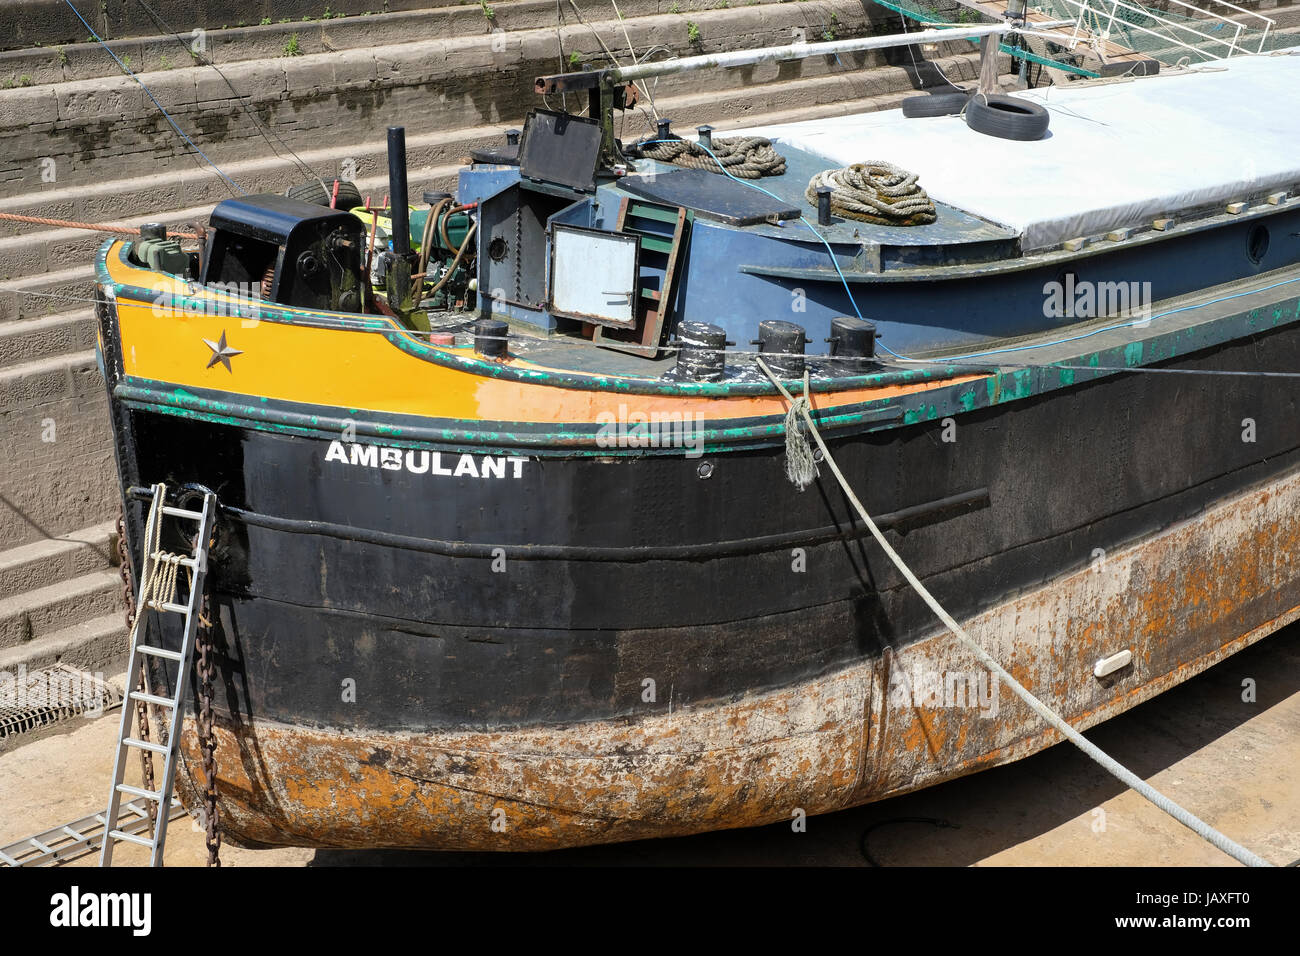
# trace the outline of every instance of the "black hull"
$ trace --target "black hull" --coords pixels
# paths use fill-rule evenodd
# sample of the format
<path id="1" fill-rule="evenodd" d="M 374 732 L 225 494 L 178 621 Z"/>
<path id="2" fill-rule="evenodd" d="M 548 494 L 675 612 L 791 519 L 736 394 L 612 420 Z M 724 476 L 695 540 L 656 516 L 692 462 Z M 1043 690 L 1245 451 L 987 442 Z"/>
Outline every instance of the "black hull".
<path id="1" fill-rule="evenodd" d="M 788 687 L 902 649 L 937 630 L 933 616 L 863 535 L 829 474 L 800 495 L 787 483 L 779 447 L 708 456 L 714 474 L 701 480 L 694 458 L 654 457 L 607 460 L 563 454 L 529 460 L 518 479 L 432 477 L 324 461 L 329 443 L 117 407 L 126 485 L 196 483 L 216 490 L 225 508 L 210 577 L 226 695 L 217 709 L 229 718 L 363 732 L 503 728 L 646 716 Z M 834 440 L 832 450 L 873 514 L 895 516 L 894 540 L 907 562 L 960 621 L 1123 546 L 1300 468 L 1300 380 L 1135 373 L 1108 378 L 960 415 L 950 443 L 940 420 Z M 1286 327 L 1169 362 L 1163 367 L 1290 371 L 1300 367 L 1300 329 Z M 1244 628 L 1287 609 L 1282 594 L 1277 607 L 1241 609 Z M 286 523 L 328 522 L 325 535 L 289 529 Z M 335 536 L 347 527 L 363 530 L 367 544 Z M 139 540 L 142 506 L 130 512 L 133 540 Z M 493 571 L 492 547 L 503 548 L 505 571 Z M 1243 420 L 1254 420 L 1254 442 L 1243 441 Z M 340 692 L 344 680 L 356 681 L 355 701 Z M 646 678 L 659 688 L 655 701 L 645 699 Z"/>

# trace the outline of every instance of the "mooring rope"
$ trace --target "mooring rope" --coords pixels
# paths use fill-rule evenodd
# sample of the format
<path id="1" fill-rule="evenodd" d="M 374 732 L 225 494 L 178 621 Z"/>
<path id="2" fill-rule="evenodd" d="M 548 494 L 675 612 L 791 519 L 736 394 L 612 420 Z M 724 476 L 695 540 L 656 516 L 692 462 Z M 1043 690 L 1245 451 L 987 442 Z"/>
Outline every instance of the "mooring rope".
<path id="1" fill-rule="evenodd" d="M 819 173 L 811 179 L 806 191 L 806 199 L 815 206 L 818 202 L 817 189 L 822 186 L 832 187 L 831 210 L 833 214 L 852 219 L 886 225 L 920 225 L 936 222 L 936 208 L 926 191 L 917 184 L 917 175 L 886 162 L 873 160 Z"/>
<path id="2" fill-rule="evenodd" d="M 804 377 L 804 394 L 792 400 L 785 421 L 786 465 L 785 469 L 787 478 L 802 492 L 817 477 L 816 462 L 804 433 L 807 429 L 800 416 L 810 408 L 809 399 L 809 373 L 805 368 Z"/>
<path id="3" fill-rule="evenodd" d="M 641 154 L 648 158 L 685 167 L 717 173 L 725 173 L 744 179 L 757 179 L 761 177 L 783 175 L 786 170 L 786 159 L 774 150 L 769 139 L 758 137 L 713 139 L 711 152 L 693 141 L 679 140 L 660 140 L 640 146 Z"/>
<path id="4" fill-rule="evenodd" d="M 962 644 L 972 651 L 979 660 L 1002 680 L 1041 718 L 1115 777 L 1211 844 L 1247 866 L 1264 867 L 1273 865 L 1236 843 L 1169 799 L 1093 744 L 1023 686 L 955 621 L 931 594 L 887 541 L 843 475 L 823 439 L 809 411 L 810 394 L 806 385 L 800 411 L 808 432 L 812 435 L 835 478 L 878 544 L 910 585 Z M 797 400 L 781 383 L 762 358 L 755 361 L 788 403 L 794 406 Z"/>
<path id="5" fill-rule="evenodd" d="M 97 224 L 7 213 L 0 213 L 0 220 L 56 227 L 82 229 L 120 235 L 139 237 L 140 229 L 121 225 L 109 224 Z M 197 240 L 206 236 L 196 233 L 168 232 L 168 238 L 188 239 Z"/>

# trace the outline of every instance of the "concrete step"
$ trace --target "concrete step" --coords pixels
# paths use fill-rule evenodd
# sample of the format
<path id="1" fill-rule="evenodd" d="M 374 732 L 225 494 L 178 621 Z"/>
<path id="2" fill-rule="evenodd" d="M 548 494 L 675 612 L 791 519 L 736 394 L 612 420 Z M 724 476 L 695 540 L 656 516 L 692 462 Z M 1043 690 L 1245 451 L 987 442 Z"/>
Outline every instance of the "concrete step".
<path id="1" fill-rule="evenodd" d="M 62 662 L 92 673 L 120 671 L 124 668 L 129 650 L 129 637 L 123 612 L 100 615 L 65 627 L 20 645 L 0 649 L 0 672 L 15 674 L 20 666 L 25 666 L 28 672 Z"/>
<path id="2" fill-rule="evenodd" d="M 96 617 L 110 614 L 125 609 L 120 580 L 117 570 L 102 570 L 88 573 L 0 600 L 0 648 L 14 647 Z"/>
<path id="3" fill-rule="evenodd" d="M 84 309 L 47 317 L 0 323 L 0 368 L 7 368 L 41 358 L 48 358 L 67 353 L 82 352 L 95 347 L 96 333 L 95 313 L 93 309 Z"/>
<path id="4" fill-rule="evenodd" d="M 245 95 L 244 102 L 277 135 L 296 149 L 341 138 L 360 143 L 379 139 L 386 127 L 399 118 L 413 132 L 464 128 L 489 123 L 518 123 L 528 108 L 542 101 L 531 90 L 534 75 L 557 70 L 554 30 L 527 30 L 500 35 L 430 40 L 330 54 L 234 63 L 224 72 Z M 74 184 L 102 184 L 102 168 L 109 161 L 120 176 L 160 175 L 193 168 L 197 160 L 142 91 L 126 77 L 0 91 L 0 156 L 0 193 L 10 196 L 35 195 Z M 211 160 L 223 166 L 284 148 L 267 141 L 219 78 L 208 71 L 180 70 L 145 76 L 157 98 L 198 140 Z M 809 18 L 798 17 L 790 3 L 700 12 L 700 40 L 689 43 L 685 19 L 677 15 L 648 16 L 624 23 L 636 49 L 660 48 L 679 55 L 792 41 L 796 27 L 807 36 Z M 658 79 L 655 95 L 697 92 L 703 83 L 718 91 L 827 74 L 885 62 L 882 55 L 874 53 L 796 61 Z M 851 24 L 850 0 L 828 0 L 827 9 L 843 11 L 840 23 Z M 953 51 L 971 55 L 974 46 L 957 40 Z M 869 28 L 858 5 L 856 30 Z M 571 31 L 575 40 L 590 33 L 576 26 Z M 839 33 L 853 35 L 848 25 Z"/>
<path id="5" fill-rule="evenodd" d="M 104 392 L 104 383 L 99 374 L 95 351 L 86 351 L 44 357 L 0 370 L 0 413 L 16 431 L 12 416 L 18 411 L 37 410 L 44 406 L 80 399 L 88 399 Z M 0 536 L 0 541 L 8 540 Z"/>
<path id="6" fill-rule="evenodd" d="M 305 55 L 406 43 L 414 38 L 479 36 L 493 30 L 554 29 L 558 21 L 554 0 L 517 0 L 492 4 L 493 19 L 488 20 L 479 4 L 432 6 L 426 9 L 322 19 L 318 3 L 291 18 L 288 10 L 274 10 L 267 25 L 243 12 L 250 25 L 238 24 L 238 17 L 225 20 L 226 27 L 210 26 L 203 31 L 201 56 L 219 66 L 251 60 L 280 58 L 291 45 Z M 42 84 L 121 75 L 121 69 L 97 42 L 78 42 L 0 51 L 0 85 Z M 142 22 L 150 34 L 107 40 L 110 50 L 137 72 L 161 72 L 194 65 L 192 29 L 203 26 L 189 17 L 177 17 L 156 6 L 164 21 L 183 37 L 160 34 L 157 22 Z M 607 0 L 575 0 L 584 18 L 604 34 L 610 32 L 612 9 Z M 618 5 L 624 21 L 668 12 L 671 0 L 625 0 Z M 723 0 L 677 4 L 683 10 L 723 7 Z M 566 2 L 564 9 L 570 21 L 577 21 Z M 86 41 L 84 28 L 75 38 Z"/>
<path id="7" fill-rule="evenodd" d="M 176 175 L 139 177 L 100 184 L 93 188 L 80 186 L 0 201 L 0 211 L 75 220 L 133 225 L 158 220 L 176 228 L 205 222 L 212 205 L 229 194 L 226 185 L 208 171 L 192 168 Z M 656 97 L 661 115 L 671 116 L 682 129 L 707 121 L 722 129 L 733 109 L 750 123 L 766 110 L 821 106 L 845 100 L 844 112 L 894 107 L 902 96 L 916 92 L 910 74 L 903 68 L 889 67 L 861 72 L 844 72 L 735 88 L 725 92 Z M 26 276 L 90 260 L 102 239 L 101 234 L 0 222 L 0 276 Z M 499 142 L 506 123 L 424 133 L 410 130 L 407 143 L 414 196 L 416 181 L 431 169 L 438 170 L 436 182 L 426 179 L 422 188 L 446 188 L 455 170 L 472 149 Z M 386 191 L 385 141 L 381 136 L 367 142 L 357 142 L 301 153 L 302 160 L 326 177 L 341 175 L 353 168 L 361 185 L 379 199 Z M 289 159 L 265 157 L 225 166 L 225 171 L 252 191 L 280 192 L 306 178 Z M 22 315 L 41 315 L 77 306 L 36 296 L 23 297 L 0 281 L 0 318 Z M 934 65 L 957 81 L 973 80 L 977 72 L 977 57 L 973 53 L 934 61 Z M 647 117 L 632 112 L 623 125 L 623 136 L 629 140 L 652 129 Z M 51 290 L 19 282 L 17 287 L 51 295 Z M 206 204 L 180 208 L 197 200 Z"/>
<path id="8" fill-rule="evenodd" d="M 118 497 L 105 387 L 92 352 L 79 352 L 36 360 L 0 370 L 0 433 L 6 440 L 6 464 L 0 475 L 0 540 L 7 549 L 58 536 L 97 524 L 117 513 Z"/>
<path id="9" fill-rule="evenodd" d="M 110 520 L 67 534 L 0 552 L 0 599 L 52 585 L 58 582 L 93 572 L 111 570 L 118 565 L 117 540 L 114 521 Z"/>

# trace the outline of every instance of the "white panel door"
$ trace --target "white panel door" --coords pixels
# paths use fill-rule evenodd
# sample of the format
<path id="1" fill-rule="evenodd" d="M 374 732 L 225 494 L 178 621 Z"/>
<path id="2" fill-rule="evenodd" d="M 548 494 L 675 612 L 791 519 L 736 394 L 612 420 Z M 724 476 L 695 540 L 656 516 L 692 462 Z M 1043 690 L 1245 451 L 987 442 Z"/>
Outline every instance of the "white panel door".
<path id="1" fill-rule="evenodd" d="M 552 231 L 551 309 L 554 313 L 603 325 L 631 328 L 635 323 L 639 237 L 578 228 L 555 224 Z"/>

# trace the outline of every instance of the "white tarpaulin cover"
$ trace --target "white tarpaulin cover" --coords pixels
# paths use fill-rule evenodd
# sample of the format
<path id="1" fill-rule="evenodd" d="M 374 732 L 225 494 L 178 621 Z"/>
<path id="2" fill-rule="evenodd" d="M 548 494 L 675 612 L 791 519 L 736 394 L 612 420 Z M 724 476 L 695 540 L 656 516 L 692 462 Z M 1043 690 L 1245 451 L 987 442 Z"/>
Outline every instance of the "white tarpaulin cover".
<path id="1" fill-rule="evenodd" d="M 1229 202 L 1266 189 L 1284 189 L 1300 182 L 1300 55 L 1238 57 L 1198 67 L 1195 71 L 1080 88 L 1047 88 L 1014 94 L 1043 104 L 1050 112 L 1050 130 L 1043 140 L 1019 143 L 971 131 L 960 116 L 909 119 L 894 110 L 749 129 L 726 135 L 760 134 L 823 156 L 837 166 L 880 159 L 920 174 L 920 184 L 933 198 L 1019 231 L 1026 252 L 1052 246 L 1070 238 L 1095 235 L 1208 203 Z"/>

